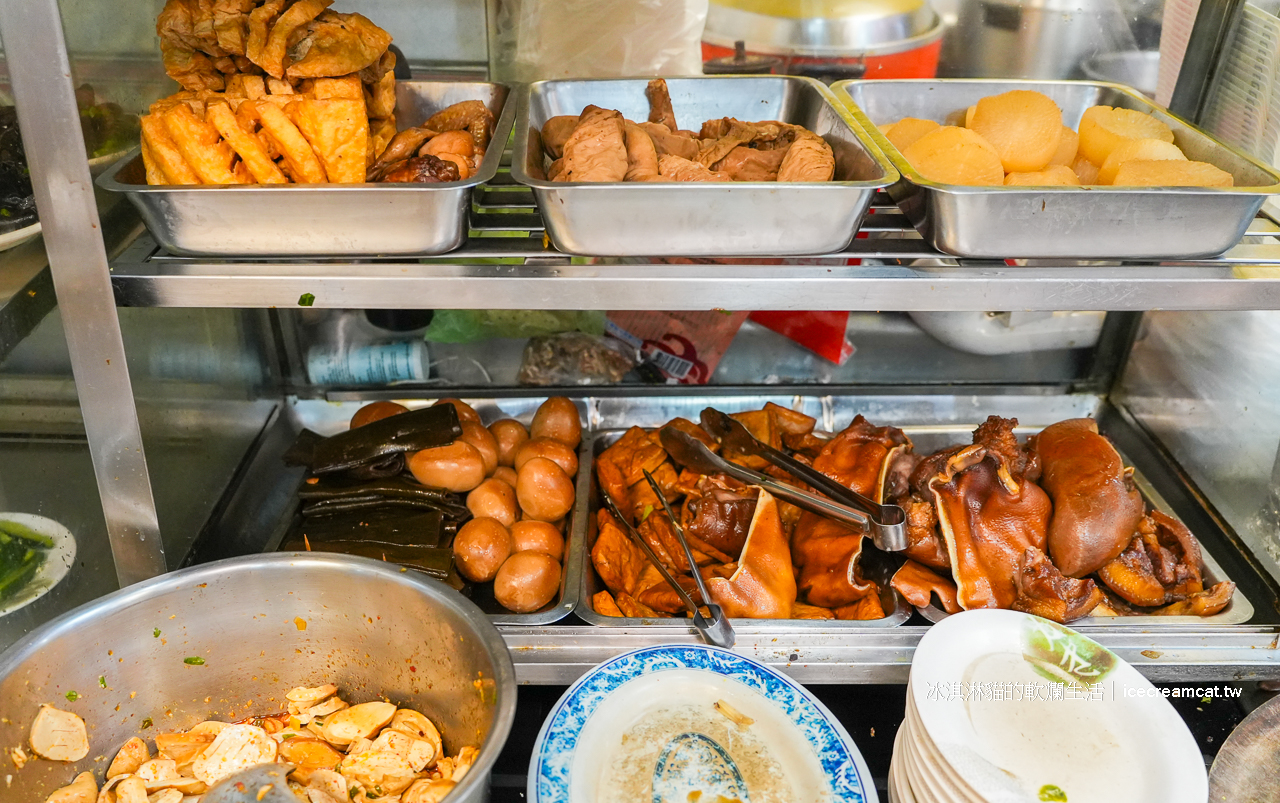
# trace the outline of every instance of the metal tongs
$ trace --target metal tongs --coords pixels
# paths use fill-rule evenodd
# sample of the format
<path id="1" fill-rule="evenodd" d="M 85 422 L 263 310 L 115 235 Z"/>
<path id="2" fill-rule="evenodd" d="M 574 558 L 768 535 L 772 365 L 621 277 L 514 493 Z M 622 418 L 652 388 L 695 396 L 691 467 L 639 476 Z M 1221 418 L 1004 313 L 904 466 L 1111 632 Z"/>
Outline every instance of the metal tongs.
<path id="1" fill-rule="evenodd" d="M 666 581 L 675 591 L 691 613 L 694 626 L 705 641 L 712 645 L 728 649 L 735 644 L 736 636 L 730 623 L 719 605 L 713 603 L 680 524 L 661 489 L 646 469 L 644 475 L 671 521 L 673 529 L 685 553 L 695 582 L 710 616 L 704 618 L 699 607 L 679 584 L 625 515 L 619 510 L 607 491 L 600 490 L 605 505 L 632 539 L 641 549 Z"/>
<path id="2" fill-rule="evenodd" d="M 754 438 L 741 423 L 712 408 L 707 408 L 701 415 L 704 428 L 721 438 L 722 444 L 735 451 L 760 456 L 803 480 L 827 496 L 818 496 L 777 481 L 763 474 L 733 463 L 715 454 L 703 443 L 688 433 L 669 427 L 662 428 L 659 433 L 662 446 L 677 462 L 699 473 L 709 474 L 722 473 L 744 482 L 762 487 L 775 496 L 801 508 L 844 523 L 869 536 L 879 549 L 892 552 L 902 551 L 908 544 L 905 528 L 905 514 L 899 506 L 878 504 L 843 486 L 828 477 Z"/>

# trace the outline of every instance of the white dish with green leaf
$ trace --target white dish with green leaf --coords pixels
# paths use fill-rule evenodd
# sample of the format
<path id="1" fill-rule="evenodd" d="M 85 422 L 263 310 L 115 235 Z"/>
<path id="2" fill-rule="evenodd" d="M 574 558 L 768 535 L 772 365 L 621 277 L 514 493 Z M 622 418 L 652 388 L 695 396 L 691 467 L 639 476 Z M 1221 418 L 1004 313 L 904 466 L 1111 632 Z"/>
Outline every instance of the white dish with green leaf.
<path id="1" fill-rule="evenodd" d="M 1062 801 L 1066 803 L 1156 803 L 1203 802 L 1207 795 L 1207 778 L 1201 753 L 1182 719 L 1158 690 L 1129 664 L 1095 642 L 1066 627 L 1027 614 L 1004 610 L 977 610 L 953 616 L 931 627 L 915 650 L 909 695 L 937 758 L 946 763 L 980 798 L 996 803 L 1007 801 Z"/>
<path id="2" fill-rule="evenodd" d="M 39 515 L 16 513 L 0 513 L 0 617 L 29 604 L 49 591 L 68 573 L 76 553 L 76 544 L 73 534 L 60 523 Z"/>

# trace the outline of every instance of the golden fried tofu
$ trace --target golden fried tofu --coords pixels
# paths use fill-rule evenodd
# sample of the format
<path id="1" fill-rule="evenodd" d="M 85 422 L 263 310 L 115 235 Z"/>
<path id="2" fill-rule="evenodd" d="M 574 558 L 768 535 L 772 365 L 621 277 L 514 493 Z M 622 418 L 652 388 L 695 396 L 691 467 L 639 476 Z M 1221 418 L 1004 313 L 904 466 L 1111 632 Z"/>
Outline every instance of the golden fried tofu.
<path id="1" fill-rule="evenodd" d="M 605 585 L 615 593 L 631 593 L 637 591 L 637 581 L 647 561 L 639 547 L 635 545 L 609 513 L 603 510 L 598 512 L 599 533 L 591 551 L 592 563 Z"/>
<path id="2" fill-rule="evenodd" d="M 333 0 L 300 0 L 280 15 L 271 27 L 259 57 L 255 59 L 251 52 L 248 57 L 270 76 L 282 80 L 285 76 L 285 57 L 293 34 L 315 19 L 332 4 Z"/>
<path id="3" fill-rule="evenodd" d="M 289 44 L 288 53 L 296 59 L 285 70 L 290 79 L 343 75 L 357 72 L 378 62 L 393 40 L 389 34 L 361 14 L 325 11 L 306 27 L 306 33 L 298 42 Z"/>
<path id="4" fill-rule="evenodd" d="M 264 4 L 252 10 L 248 18 L 248 29 L 245 48 L 245 55 L 251 62 L 260 66 L 267 43 L 271 27 L 279 16 L 285 5 L 285 0 L 267 0 Z"/>
<path id="5" fill-rule="evenodd" d="M 386 149 L 388 145 L 397 132 L 394 118 L 390 117 L 369 119 L 369 125 L 368 148 L 366 161 L 368 165 L 373 165 Z"/>
<path id="6" fill-rule="evenodd" d="M 258 75 L 237 74 L 228 78 L 224 95 L 228 98 L 256 99 L 266 94 L 265 82 L 262 76 Z"/>
<path id="7" fill-rule="evenodd" d="M 374 84 L 365 88 L 365 97 L 369 115 L 372 118 L 393 117 L 396 104 L 396 81 L 394 72 L 388 71 Z"/>
<path id="8" fill-rule="evenodd" d="M 322 164 L 329 181 L 335 183 L 360 183 L 365 181 L 367 158 L 368 122 L 365 112 L 363 97 L 359 100 L 318 100 L 305 98 L 285 107 L 289 117 L 306 138 Z"/>
<path id="9" fill-rule="evenodd" d="M 611 462 L 622 471 L 623 480 L 628 487 L 644 481 L 643 470 L 655 471 L 667 458 L 666 452 L 662 447 L 655 433 L 651 433 L 640 427 L 632 427 L 616 442 L 602 452 L 597 462 Z"/>
<path id="10" fill-rule="evenodd" d="M 365 96 L 363 86 L 358 75 L 354 73 L 337 77 L 325 77 L 308 79 L 301 84 L 302 93 L 317 100 L 334 99 L 357 100 L 364 100 Z M 371 114 L 368 116 L 389 116 Z"/>

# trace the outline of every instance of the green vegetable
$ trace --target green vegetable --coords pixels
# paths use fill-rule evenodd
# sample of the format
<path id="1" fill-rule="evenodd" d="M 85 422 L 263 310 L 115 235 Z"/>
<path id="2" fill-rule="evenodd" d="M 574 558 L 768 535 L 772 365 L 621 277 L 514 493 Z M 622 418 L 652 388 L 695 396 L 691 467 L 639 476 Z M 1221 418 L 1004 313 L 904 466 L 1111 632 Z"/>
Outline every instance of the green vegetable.
<path id="1" fill-rule="evenodd" d="M 0 519 L 0 602 L 14 597 L 26 587 L 46 561 L 48 548 L 54 545 L 54 540 L 24 525 Z"/>
<path id="2" fill-rule="evenodd" d="M 54 539 L 19 523 L 4 520 L 0 520 L 0 531 L 17 538 L 25 540 L 47 549 L 55 546 Z"/>
<path id="3" fill-rule="evenodd" d="M 205 661 L 202 657 L 196 656 L 184 658 L 184 664 L 196 666 L 200 666 L 205 665 Z"/>
<path id="4" fill-rule="evenodd" d="M 67 692 L 65 696 L 68 701 L 73 702 L 79 699 L 80 695 L 76 691 L 72 690 Z"/>
<path id="5" fill-rule="evenodd" d="M 1048 784 L 1041 787 L 1038 794 L 1039 800 L 1048 803 L 1067 803 L 1068 798 L 1065 791 L 1055 785 Z"/>
<path id="6" fill-rule="evenodd" d="M 0 575 L 0 601 L 15 595 L 34 575 L 43 562 L 42 558 L 40 561 L 33 560 L 22 562 L 12 568 L 5 570 Z"/>
<path id="7" fill-rule="evenodd" d="M 143 720 L 141 724 L 141 729 L 149 729 L 153 724 L 152 718 L 148 717 Z"/>
<path id="8" fill-rule="evenodd" d="M 153 631 L 153 637 L 155 638 L 159 638 L 161 634 L 161 630 L 159 628 L 155 628 Z"/>
<path id="9" fill-rule="evenodd" d="M 105 677 L 106 676 L 100 676 L 98 680 L 99 686 L 104 689 L 108 688 L 107 687 L 107 683 Z"/>
<path id="10" fill-rule="evenodd" d="M 314 306 L 315 296 L 311 293 L 303 293 L 300 297 L 298 302 L 299 306 L 308 307 Z"/>

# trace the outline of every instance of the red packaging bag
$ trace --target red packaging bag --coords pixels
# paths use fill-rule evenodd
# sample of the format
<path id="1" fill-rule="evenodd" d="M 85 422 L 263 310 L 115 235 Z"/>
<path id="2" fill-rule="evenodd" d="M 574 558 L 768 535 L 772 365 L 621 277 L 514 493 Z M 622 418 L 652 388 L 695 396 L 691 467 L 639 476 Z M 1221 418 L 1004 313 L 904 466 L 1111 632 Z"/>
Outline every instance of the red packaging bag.
<path id="1" fill-rule="evenodd" d="M 751 320 L 801 345 L 837 365 L 843 365 L 857 349 L 845 336 L 850 312 L 828 311 L 757 311 L 749 314 Z"/>

